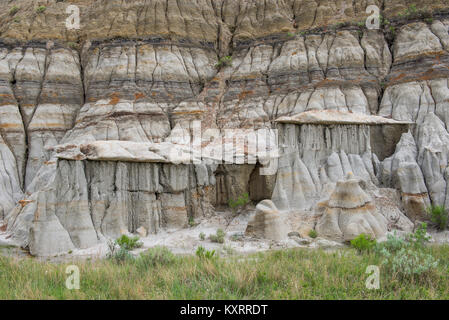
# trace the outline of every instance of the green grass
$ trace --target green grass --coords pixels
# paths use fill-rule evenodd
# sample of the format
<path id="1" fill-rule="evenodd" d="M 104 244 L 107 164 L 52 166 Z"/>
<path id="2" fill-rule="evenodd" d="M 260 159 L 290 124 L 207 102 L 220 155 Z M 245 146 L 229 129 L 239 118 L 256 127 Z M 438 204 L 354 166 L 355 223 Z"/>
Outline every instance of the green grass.
<path id="1" fill-rule="evenodd" d="M 80 290 L 69 290 L 65 288 L 65 267 L 71 263 L 57 264 L 43 262 L 30 258 L 16 258 L 0 257 L 0 299 L 449 299 L 449 246 L 435 246 L 430 249 L 435 257 L 440 259 L 438 268 L 431 273 L 417 280 L 401 280 L 381 270 L 380 290 L 367 290 L 364 284 L 368 276 L 365 272 L 368 265 L 380 265 L 380 258 L 370 253 L 361 255 L 352 249 L 332 251 L 297 249 L 260 253 L 248 256 L 234 256 L 227 258 L 202 259 L 195 256 L 174 256 L 169 259 L 151 258 L 151 263 L 140 263 L 129 260 L 119 265 L 110 260 L 100 260 L 73 263 L 80 268 Z"/>

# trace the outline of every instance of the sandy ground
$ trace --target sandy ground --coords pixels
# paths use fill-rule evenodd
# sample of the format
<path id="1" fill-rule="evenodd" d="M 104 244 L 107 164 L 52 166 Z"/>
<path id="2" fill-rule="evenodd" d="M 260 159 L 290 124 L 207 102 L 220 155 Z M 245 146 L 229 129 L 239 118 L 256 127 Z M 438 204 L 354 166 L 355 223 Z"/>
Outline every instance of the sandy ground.
<path id="1" fill-rule="evenodd" d="M 215 250 L 219 255 L 224 256 L 232 254 L 248 254 L 273 249 L 300 247 L 308 247 L 288 238 L 284 241 L 278 242 L 267 240 L 245 237 L 244 234 L 248 221 L 255 212 L 253 208 L 236 216 L 231 213 L 226 211 L 218 212 L 212 217 L 204 219 L 193 226 L 185 229 L 164 231 L 157 234 L 147 236 L 140 239 L 143 243 L 142 247 L 131 252 L 136 255 L 152 247 L 158 246 L 162 246 L 166 247 L 176 254 L 194 254 L 198 246 L 202 246 L 207 250 Z M 108 252 L 108 247 L 106 243 L 101 243 L 95 246 L 85 249 L 76 249 L 69 254 L 64 254 L 52 257 L 41 257 L 37 259 L 48 261 L 65 261 L 91 258 L 90 259 L 104 258 Z M 0 231 L 0 254 L 24 256 L 29 255 L 26 251 L 19 248 L 9 239 L 5 231 Z M 225 243 L 221 244 L 212 242 L 208 239 L 209 235 L 214 234 L 220 228 L 226 232 Z M 205 234 L 206 239 L 201 241 L 200 237 L 201 232 Z"/>
<path id="2" fill-rule="evenodd" d="M 321 238 L 313 239 L 288 238 L 279 242 L 261 239 L 257 239 L 245 236 L 244 233 L 249 220 L 255 212 L 253 208 L 235 216 L 230 212 L 225 211 L 221 212 L 217 211 L 215 216 L 200 221 L 195 225 L 189 228 L 178 230 L 164 231 L 154 235 L 149 235 L 140 239 L 143 243 L 142 247 L 131 252 L 136 255 L 152 247 L 158 246 L 162 246 L 166 247 L 176 254 L 194 254 L 199 245 L 208 250 L 215 250 L 219 255 L 223 256 L 239 254 L 241 255 L 270 250 L 300 247 L 305 248 L 337 248 L 344 245 Z M 75 260 L 94 259 L 104 258 L 108 252 L 108 247 L 106 243 L 101 243 L 96 246 L 86 249 L 76 249 L 69 254 L 64 254 L 52 257 L 41 257 L 37 259 L 47 261 L 62 262 Z M 2 223 L 0 221 L 0 254 L 4 255 L 21 257 L 30 256 L 26 251 L 16 246 L 1 227 Z M 430 231 L 433 239 L 432 243 L 444 243 L 449 244 L 449 231 L 440 232 Z M 226 233 L 224 244 L 214 243 L 208 239 L 209 235 L 216 233 L 219 228 L 223 229 Z M 204 241 L 199 238 L 201 233 L 205 234 L 206 238 Z"/>

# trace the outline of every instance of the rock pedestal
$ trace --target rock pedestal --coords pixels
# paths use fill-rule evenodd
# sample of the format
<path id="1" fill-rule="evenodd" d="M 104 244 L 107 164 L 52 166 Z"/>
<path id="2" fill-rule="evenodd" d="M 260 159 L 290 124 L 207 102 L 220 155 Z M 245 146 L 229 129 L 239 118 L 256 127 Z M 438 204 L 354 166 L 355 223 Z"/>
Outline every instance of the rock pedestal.
<path id="1" fill-rule="evenodd" d="M 339 181 L 329 200 L 321 204 L 320 210 L 324 212 L 317 224 L 316 229 L 319 235 L 332 240 L 345 241 L 349 241 L 363 233 L 374 238 L 382 237 L 387 231 L 387 221 L 385 217 L 378 212 L 369 195 L 363 191 L 359 184 L 358 180 L 351 178 L 345 181 Z"/>
<path id="2" fill-rule="evenodd" d="M 274 204 L 271 200 L 262 200 L 256 207 L 256 213 L 254 217 L 249 221 L 245 234 L 251 236 L 272 240 L 278 241 L 286 239 L 288 234 L 287 228 L 284 222 L 283 218 L 278 210 Z"/>

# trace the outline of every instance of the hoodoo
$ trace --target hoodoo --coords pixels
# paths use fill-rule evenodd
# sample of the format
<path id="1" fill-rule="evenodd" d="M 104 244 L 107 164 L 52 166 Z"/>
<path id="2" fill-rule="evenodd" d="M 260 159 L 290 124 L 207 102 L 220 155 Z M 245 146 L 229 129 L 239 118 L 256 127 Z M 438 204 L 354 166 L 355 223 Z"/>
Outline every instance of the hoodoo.
<path id="1" fill-rule="evenodd" d="M 358 180 L 353 178 L 350 173 L 346 180 L 338 181 L 335 188 L 330 197 L 326 202 L 320 204 L 320 209 L 323 213 L 317 224 L 316 229 L 321 236 L 334 240 L 347 241 L 351 240 L 363 233 L 373 239 L 383 237 L 387 231 L 387 219 L 378 212 L 372 200 L 361 188 Z"/>

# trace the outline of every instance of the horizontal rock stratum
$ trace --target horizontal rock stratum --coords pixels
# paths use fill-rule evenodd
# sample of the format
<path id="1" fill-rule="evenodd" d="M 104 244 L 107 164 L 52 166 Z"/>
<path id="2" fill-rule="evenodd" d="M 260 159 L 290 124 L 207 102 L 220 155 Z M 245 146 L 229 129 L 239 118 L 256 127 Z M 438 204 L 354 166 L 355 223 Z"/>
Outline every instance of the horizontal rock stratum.
<path id="1" fill-rule="evenodd" d="M 205 219 L 246 192 L 254 203 L 270 199 L 284 221 L 301 212 L 309 212 L 317 222 L 325 210 L 322 203 L 332 195 L 337 184 L 351 173 L 371 199 L 370 208 L 386 219 L 386 227 L 408 230 L 411 222 L 426 219 L 424 209 L 431 204 L 449 206 L 449 133 L 449 3 L 445 0 L 350 0 L 271 0 L 261 1 L 215 0 L 93 1 L 13 0 L 1 2 L 4 9 L 0 14 L 0 217 L 4 221 L 13 240 L 37 255 L 51 255 L 78 248 L 85 248 L 127 232 L 135 233 L 143 228 L 150 233 L 187 227 L 190 218 Z M 233 147 L 234 138 L 226 138 L 226 129 L 243 130 L 243 140 L 254 141 L 254 131 L 267 130 L 268 150 L 279 149 L 275 156 L 265 155 L 264 150 Z M 378 6 L 384 18 L 379 30 L 365 28 L 368 5 Z M 65 25 L 67 5 L 79 6 L 81 28 L 70 31 Z M 173 150 L 198 160 L 188 163 L 170 155 Z M 232 159 L 214 162 L 228 145 Z M 208 161 L 191 155 L 200 150 L 208 149 Z M 195 141 L 195 130 L 202 132 L 202 138 Z M 283 234 L 271 237 L 282 240 Z"/>

